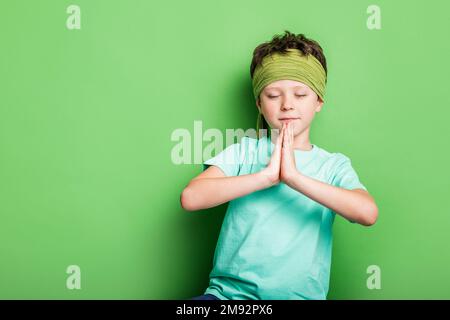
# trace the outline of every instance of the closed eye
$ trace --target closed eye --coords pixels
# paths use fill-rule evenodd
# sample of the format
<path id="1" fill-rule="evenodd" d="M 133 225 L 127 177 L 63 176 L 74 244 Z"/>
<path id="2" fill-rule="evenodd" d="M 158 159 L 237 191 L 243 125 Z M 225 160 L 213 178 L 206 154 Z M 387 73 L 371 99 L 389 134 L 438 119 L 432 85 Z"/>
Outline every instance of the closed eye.
<path id="1" fill-rule="evenodd" d="M 280 96 L 269 96 L 271 95 L 267 96 L 271 99 L 279 97 Z M 294 96 L 300 97 L 304 97 L 307 95 L 296 95 Z"/>

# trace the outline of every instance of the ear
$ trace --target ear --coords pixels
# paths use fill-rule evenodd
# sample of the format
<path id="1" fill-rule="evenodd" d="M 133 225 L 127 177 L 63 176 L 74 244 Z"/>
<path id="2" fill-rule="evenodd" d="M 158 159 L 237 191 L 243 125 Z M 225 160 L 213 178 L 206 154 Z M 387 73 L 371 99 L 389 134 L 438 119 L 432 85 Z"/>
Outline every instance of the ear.
<path id="1" fill-rule="evenodd" d="M 261 110 L 260 101 L 259 97 L 256 101 L 256 105 L 258 109 L 259 113 Z"/>
<path id="2" fill-rule="evenodd" d="M 315 111 L 317 112 L 320 112 L 322 108 L 324 102 L 319 96 L 318 101 Z"/>

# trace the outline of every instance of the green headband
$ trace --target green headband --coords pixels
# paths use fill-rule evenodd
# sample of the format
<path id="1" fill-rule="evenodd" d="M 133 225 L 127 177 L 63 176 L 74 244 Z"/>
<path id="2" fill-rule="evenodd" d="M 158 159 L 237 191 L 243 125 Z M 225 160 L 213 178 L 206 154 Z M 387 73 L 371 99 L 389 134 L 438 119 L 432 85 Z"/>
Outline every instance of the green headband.
<path id="1" fill-rule="evenodd" d="M 257 66 L 254 72 L 252 83 L 253 83 L 253 91 L 255 99 L 257 100 L 264 87 L 273 82 L 279 80 L 293 80 L 301 82 L 307 85 L 324 101 L 324 97 L 326 80 L 326 74 L 324 69 L 320 62 L 311 54 L 305 55 L 299 50 L 289 48 L 287 53 L 276 52 L 263 58 L 261 64 Z"/>

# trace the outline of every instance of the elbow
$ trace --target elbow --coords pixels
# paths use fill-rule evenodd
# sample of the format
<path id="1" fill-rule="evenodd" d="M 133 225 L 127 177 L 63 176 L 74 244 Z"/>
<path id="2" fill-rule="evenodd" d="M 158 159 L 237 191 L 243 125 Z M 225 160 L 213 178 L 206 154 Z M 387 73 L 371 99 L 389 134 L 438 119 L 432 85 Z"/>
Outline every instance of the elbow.
<path id="1" fill-rule="evenodd" d="M 198 210 L 195 205 L 193 199 L 192 190 L 188 187 L 186 187 L 182 192 L 180 198 L 180 203 L 182 208 L 187 211 L 194 211 Z"/>
<path id="2" fill-rule="evenodd" d="M 363 214 L 363 218 L 361 222 L 362 225 L 369 227 L 369 226 L 373 226 L 376 222 L 378 218 L 378 208 L 375 203 L 370 208 L 365 210 Z"/>

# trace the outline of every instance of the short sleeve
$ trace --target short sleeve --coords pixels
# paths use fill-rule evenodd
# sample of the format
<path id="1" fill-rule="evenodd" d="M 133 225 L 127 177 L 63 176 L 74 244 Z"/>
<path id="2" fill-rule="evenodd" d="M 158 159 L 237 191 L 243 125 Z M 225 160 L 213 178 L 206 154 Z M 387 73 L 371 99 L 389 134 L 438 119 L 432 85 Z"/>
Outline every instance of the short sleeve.
<path id="1" fill-rule="evenodd" d="M 204 161 L 203 166 L 203 171 L 207 169 L 210 165 L 214 165 L 220 168 L 224 172 L 226 176 L 237 176 L 239 172 L 240 166 L 240 143 L 236 143 L 231 145 L 226 148 L 221 152 L 208 160 Z"/>
<path id="2" fill-rule="evenodd" d="M 356 172 L 352 166 L 351 161 L 349 158 L 342 154 L 338 153 L 339 160 L 336 163 L 336 168 L 332 182 L 332 185 L 350 190 L 359 188 L 363 189 L 367 191 L 367 189 L 360 181 L 358 176 Z"/>

